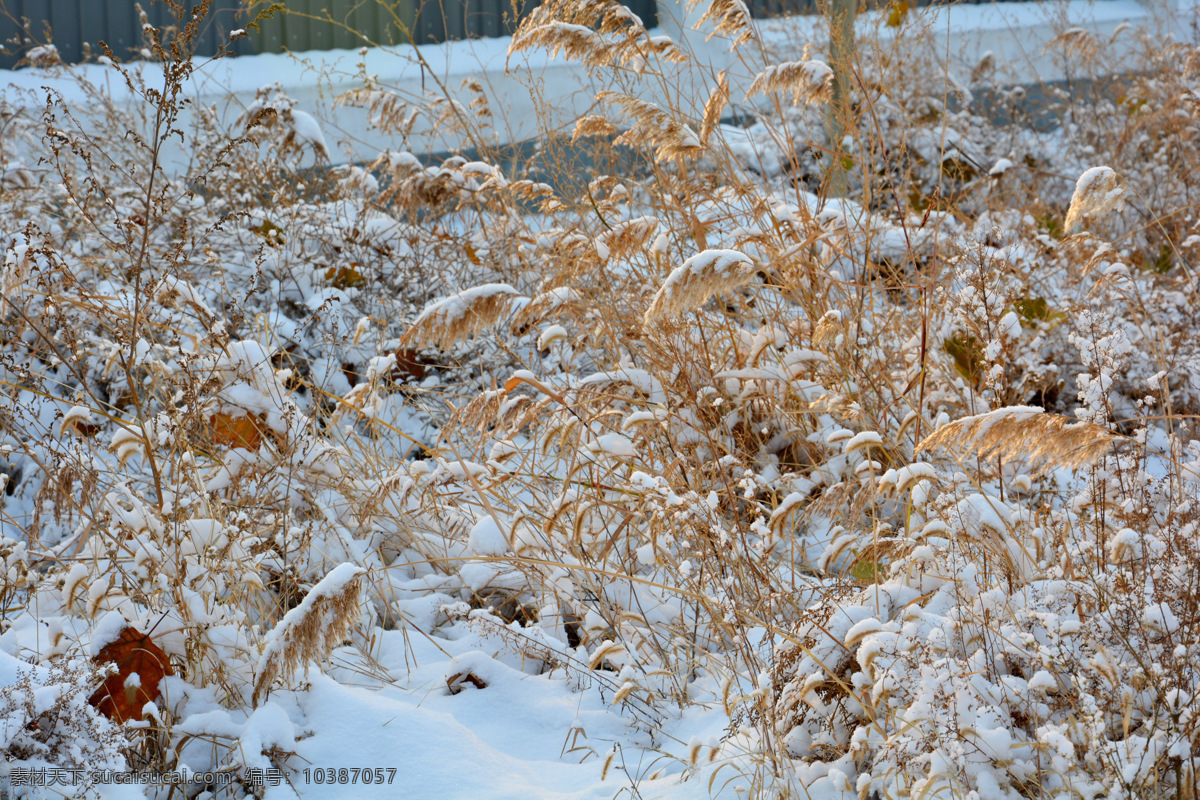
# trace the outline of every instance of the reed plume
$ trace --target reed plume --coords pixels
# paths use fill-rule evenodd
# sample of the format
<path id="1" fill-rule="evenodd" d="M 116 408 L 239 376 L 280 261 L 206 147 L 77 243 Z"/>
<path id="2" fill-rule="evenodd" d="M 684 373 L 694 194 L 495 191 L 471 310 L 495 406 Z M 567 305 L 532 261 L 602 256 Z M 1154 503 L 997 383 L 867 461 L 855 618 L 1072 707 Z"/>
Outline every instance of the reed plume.
<path id="1" fill-rule="evenodd" d="M 791 92 L 793 104 L 826 102 L 830 99 L 832 89 L 833 71 L 828 65 L 821 61 L 810 60 L 787 62 L 771 66 L 759 73 L 747 91 L 747 97 L 773 92 Z"/>
<path id="2" fill-rule="evenodd" d="M 488 284 L 472 288 L 434 302 L 425 308 L 402 338 L 404 344 L 414 346 L 436 346 L 441 349 L 447 349 L 455 343 L 496 323 L 508 312 L 513 301 L 522 297 L 514 288 L 505 284 Z"/>
<path id="3" fill-rule="evenodd" d="M 1117 436 L 1101 426 L 1085 422 L 1069 423 L 1065 417 L 1047 414 L 1039 407 L 1017 407 L 1000 408 L 984 414 L 963 418 L 942 427 L 922 441 L 916 449 L 917 453 L 937 448 L 972 452 L 982 459 L 999 458 L 1003 459 L 1026 458 L 1036 473 L 1059 467 L 1073 469 L 1094 463 L 1108 451 Z"/>
<path id="4" fill-rule="evenodd" d="M 677 316 L 700 306 L 714 294 L 739 287 L 751 281 L 756 271 L 752 260 L 740 252 L 729 250 L 707 250 L 686 260 L 684 264 L 671 272 L 666 281 L 655 295 L 644 316 L 644 321 L 647 326 L 656 321 Z"/>
<path id="5" fill-rule="evenodd" d="M 275 681 L 290 678 L 301 664 L 307 665 L 310 661 L 322 660 L 347 637 L 357 620 L 364 568 L 345 562 L 335 568 L 311 589 L 300 604 L 288 612 L 266 637 L 266 643 L 256 671 L 253 701 L 256 706 Z"/>

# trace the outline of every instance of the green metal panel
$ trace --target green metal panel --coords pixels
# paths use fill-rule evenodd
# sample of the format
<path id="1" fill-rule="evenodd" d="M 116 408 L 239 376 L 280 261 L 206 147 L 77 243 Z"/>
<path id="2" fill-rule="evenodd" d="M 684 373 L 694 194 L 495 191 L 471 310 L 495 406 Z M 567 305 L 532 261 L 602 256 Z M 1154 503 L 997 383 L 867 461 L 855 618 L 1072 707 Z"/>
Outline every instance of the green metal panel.
<path id="1" fill-rule="evenodd" d="M 305 49 L 352 49 L 368 43 L 356 33 L 362 32 L 371 43 L 398 45 L 411 43 L 426 44 L 458 39 L 511 35 L 519 21 L 538 4 L 537 0 L 283 0 L 290 12 L 283 23 L 277 20 L 263 25 L 263 35 L 255 37 L 255 52 L 299 51 Z M 657 24 L 656 0 L 631 0 L 627 3 L 650 28 Z M 265 7 L 270 0 L 253 0 L 258 7 Z"/>
<path id="2" fill-rule="evenodd" d="M 93 55 L 101 55 L 100 41 L 107 43 L 118 59 L 136 58 L 143 39 L 134 0 L 2 0 L 1 4 L 8 14 L 0 13 L 0 43 L 22 34 L 21 18 L 29 19 L 29 31 L 35 44 L 43 42 L 45 27 L 51 28 L 51 38 L 64 61 L 74 63 L 84 59 L 84 42 L 88 44 Z M 195 48 L 198 55 L 212 55 L 229 42 L 229 30 L 245 26 L 241 0 L 214 0 L 210 14 L 201 27 Z M 161 0 L 144 0 L 143 4 L 152 25 L 161 26 L 174 24 L 174 16 Z M 24 51 L 23 45 L 18 52 L 0 55 L 0 69 L 13 67 Z M 251 52 L 250 43 L 243 40 L 230 44 L 231 52 Z M 199 0 L 183 0 L 183 7 L 190 8 L 199 4 Z"/>
<path id="3" fill-rule="evenodd" d="M 824 0 L 746 0 L 746 4 L 754 18 L 766 18 L 790 15 L 823 13 L 826 4 Z M 910 0 L 909 6 L 924 6 L 944 4 L 951 2 L 960 2 L 970 4 L 987 4 L 993 0 Z M 859 6 L 860 10 L 876 9 L 888 5 L 888 0 L 860 0 Z"/>

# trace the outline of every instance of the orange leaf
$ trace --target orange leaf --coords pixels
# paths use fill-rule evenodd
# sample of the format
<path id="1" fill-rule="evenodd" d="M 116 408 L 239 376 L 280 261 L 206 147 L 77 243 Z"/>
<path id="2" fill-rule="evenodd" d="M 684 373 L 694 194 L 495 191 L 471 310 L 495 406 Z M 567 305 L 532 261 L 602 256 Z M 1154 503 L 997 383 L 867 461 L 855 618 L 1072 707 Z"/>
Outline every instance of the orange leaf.
<path id="1" fill-rule="evenodd" d="M 886 23 L 887 27 L 901 27 L 910 7 L 907 0 L 899 0 L 899 2 L 892 2 L 889 8 Z"/>
<path id="2" fill-rule="evenodd" d="M 233 416 L 225 413 L 217 413 L 210 418 L 210 439 L 215 445 L 258 450 L 264 435 L 265 421 L 254 415 Z"/>
<path id="3" fill-rule="evenodd" d="M 511 392 L 523 383 L 532 387 L 563 405 L 567 405 L 564 399 L 545 384 L 528 374 L 524 375 L 516 374 L 508 379 L 504 385 L 504 390 L 506 394 Z"/>
<path id="4" fill-rule="evenodd" d="M 127 720 L 141 720 L 144 704 L 157 700 L 160 696 L 159 683 L 164 676 L 174 674 L 166 654 L 149 637 L 130 626 L 126 626 L 117 639 L 104 647 L 94 660 L 97 664 L 114 663 L 118 668 L 89 699 L 89 703 L 106 716 L 119 724 Z"/>

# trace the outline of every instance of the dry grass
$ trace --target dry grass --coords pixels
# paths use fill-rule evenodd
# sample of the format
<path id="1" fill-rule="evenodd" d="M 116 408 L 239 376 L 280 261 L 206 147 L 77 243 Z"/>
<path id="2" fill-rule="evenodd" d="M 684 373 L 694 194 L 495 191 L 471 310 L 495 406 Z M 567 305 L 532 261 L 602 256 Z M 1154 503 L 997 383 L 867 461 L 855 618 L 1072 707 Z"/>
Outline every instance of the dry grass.
<path id="1" fill-rule="evenodd" d="M 715 294 L 732 290 L 750 283 L 755 278 L 756 269 L 751 259 L 739 252 L 728 250 L 707 250 L 690 258 L 672 272 L 654 296 L 644 316 L 646 326 L 675 317 L 698 308 Z"/>
<path id="2" fill-rule="evenodd" d="M 938 449 L 972 453 L 981 459 L 1026 460 L 1037 475 L 1055 468 L 1075 469 L 1095 464 L 1112 450 L 1113 444 L 1121 438 L 1104 427 L 1089 422 L 1071 422 L 1065 417 L 1045 413 L 1042 408 L 1010 407 L 979 415 L 961 418 L 943 426 L 918 444 L 915 453 Z"/>
<path id="3" fill-rule="evenodd" d="M 359 599 L 365 571 L 360 567 L 346 564 L 336 568 L 309 591 L 299 605 L 287 613 L 272 629 L 257 667 L 252 701 L 257 705 L 276 682 L 290 680 L 299 666 L 304 666 L 306 673 L 310 662 L 326 660 L 333 649 L 341 644 L 357 624 L 360 611 Z"/>
<path id="4" fill-rule="evenodd" d="M 513 287 L 502 284 L 488 284 L 463 291 L 435 302 L 426 307 L 412 324 L 402 340 L 405 344 L 422 347 L 432 345 L 446 350 L 454 343 L 496 324 L 509 313 L 514 300 L 520 296 Z"/>
<path id="5" fill-rule="evenodd" d="M 1115 797 L 1138 741 L 1192 741 L 1196 724 L 1167 707 L 1171 692 L 1191 685 L 1200 612 L 1196 546 L 1196 290 L 1183 278 L 1195 250 L 1196 142 L 1185 122 L 1193 77 L 1165 65 L 1128 85 L 1128 103 L 1076 116 L 1072 131 L 1050 141 L 945 106 L 948 93 L 966 94 L 902 34 L 894 50 L 862 46 L 845 108 L 847 145 L 832 166 L 825 114 L 830 67 L 792 52 L 765 69 L 748 57 L 755 125 L 724 128 L 735 70 L 711 75 L 643 28 L 619 2 L 543 3 L 514 37 L 512 52 L 542 46 L 588 67 L 600 91 L 573 135 L 601 165 L 583 181 L 555 125 L 529 168 L 485 147 L 495 123 L 480 83 L 429 102 L 369 81 L 344 97 L 397 139 L 373 167 L 314 173 L 287 99 L 268 95 L 248 131 L 207 130 L 189 182 L 127 187 L 114 176 L 154 173 L 137 150 L 124 171 L 97 166 L 62 144 L 46 182 L 0 172 L 0 199 L 14 218 L 55 222 L 4 245 L 5 457 L 22 539 L 0 541 L 4 607 L 62 616 L 67 631 L 116 611 L 153 620 L 182 681 L 217 689 L 227 705 L 251 707 L 347 640 L 358 626 L 380 637 L 417 632 L 407 604 L 454 599 L 454 611 L 421 616 L 421 634 L 458 636 L 478 628 L 581 691 L 596 690 L 656 737 L 695 703 L 721 703 L 731 717 L 720 755 L 760 797 L 786 796 L 809 763 L 819 797 L 845 768 L 850 792 L 968 796 L 985 764 L 1003 791 L 1037 798 L 1065 790 Z M 480 147 L 432 166 L 407 151 L 409 135 L 428 121 Z M 1160 796 L 1195 775 L 1184 761 L 1150 755 L 1127 795 Z M 702 17 L 737 45 L 754 34 L 744 3 L 716 0 Z M 362 569 L 404 571 L 414 598 L 371 595 Z M 475 554 L 471 531 L 487 515 L 504 535 L 492 554 Z M 983 725 L 1010 736 L 1007 751 L 985 754 L 976 735 Z M 1053 45 L 1079 55 L 1103 44 L 1069 31 Z M 676 67 L 705 89 L 686 99 L 670 80 Z M 1111 163 L 1074 183 L 1062 177 L 1078 163 Z M 485 587 L 467 580 L 463 562 L 496 572 Z M 676 767 L 701 775 L 694 744 Z M 322 581 L 347 552 L 363 562 Z M 1018 93 L 991 85 L 992 64 L 975 78 L 1004 98 Z M 162 726 L 161 758 L 182 740 Z M 1097 233 L 1060 238 L 1087 219 Z M 1053 660 L 1026 642 L 1057 642 Z M 965 722 L 955 708 L 995 715 Z"/>

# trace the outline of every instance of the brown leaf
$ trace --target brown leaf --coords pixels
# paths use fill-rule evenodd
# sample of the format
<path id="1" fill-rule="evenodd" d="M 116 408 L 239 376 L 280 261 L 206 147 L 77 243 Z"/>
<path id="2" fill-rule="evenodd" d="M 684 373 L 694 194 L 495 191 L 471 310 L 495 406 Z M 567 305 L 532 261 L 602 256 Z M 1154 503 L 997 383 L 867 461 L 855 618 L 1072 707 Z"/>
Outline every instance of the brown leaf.
<path id="1" fill-rule="evenodd" d="M 394 351 L 396 362 L 390 375 L 394 381 L 400 382 L 410 379 L 418 381 L 423 380 L 427 374 L 427 363 L 416 349 L 401 347 Z"/>
<path id="2" fill-rule="evenodd" d="M 478 689 L 486 689 L 488 684 L 482 679 L 470 672 L 461 672 L 447 677 L 446 681 L 450 695 L 458 695 L 463 689 L 465 684 L 469 684 Z"/>
<path id="3" fill-rule="evenodd" d="M 118 670 L 107 678 L 100 688 L 89 698 L 89 703 L 106 716 L 119 724 L 127 720 L 140 720 L 145 703 L 156 701 L 160 697 L 159 682 L 165 676 L 174 674 L 167 656 L 149 637 L 130 626 L 126 626 L 117 639 L 104 647 L 94 660 L 97 664 L 112 663 L 117 665 Z"/>

